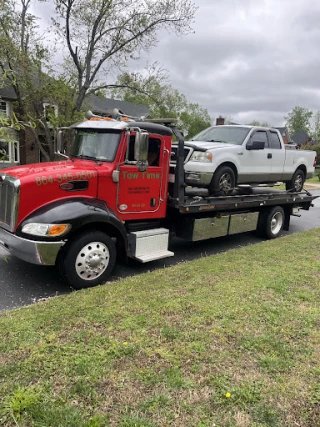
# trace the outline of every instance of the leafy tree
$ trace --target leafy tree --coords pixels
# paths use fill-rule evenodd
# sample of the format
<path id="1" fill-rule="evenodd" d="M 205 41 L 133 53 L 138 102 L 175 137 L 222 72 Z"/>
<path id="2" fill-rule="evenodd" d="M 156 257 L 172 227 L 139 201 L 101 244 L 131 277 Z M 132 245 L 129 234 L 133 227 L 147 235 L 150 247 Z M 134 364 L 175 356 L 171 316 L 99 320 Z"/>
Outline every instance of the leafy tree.
<path id="1" fill-rule="evenodd" d="M 316 111 L 314 115 L 314 120 L 312 136 L 315 141 L 320 141 L 320 111 Z"/>
<path id="2" fill-rule="evenodd" d="M 247 125 L 254 126 L 268 127 L 272 127 L 271 126 L 268 122 L 261 122 L 257 120 L 253 120 L 252 122 Z"/>
<path id="3" fill-rule="evenodd" d="M 310 135 L 311 131 L 310 129 L 311 127 L 310 121 L 312 117 L 313 113 L 311 110 L 302 107 L 296 106 L 292 110 L 285 118 L 286 122 L 286 126 L 288 127 L 289 133 L 292 137 L 297 131 L 303 130 Z"/>
<path id="4" fill-rule="evenodd" d="M 225 124 L 227 125 L 231 125 L 235 123 L 235 121 L 232 116 L 227 116 L 225 119 Z"/>
<path id="5" fill-rule="evenodd" d="M 179 120 L 179 125 L 190 138 L 211 125 L 211 119 L 207 110 L 197 104 L 188 102 L 185 96 L 171 86 L 168 82 L 168 75 L 155 64 L 148 68 L 147 76 L 140 73 L 125 73 L 119 76 L 116 85 L 118 87 L 112 90 L 111 95 L 116 98 L 135 103 L 147 106 L 150 112 L 151 117 L 156 118 L 175 118 Z"/>
<path id="6" fill-rule="evenodd" d="M 86 95 L 96 93 L 100 96 L 105 88 L 114 86 L 109 82 L 111 70 L 113 74 L 126 66 L 129 59 L 135 59 L 141 52 L 156 44 L 158 29 L 172 31 L 178 34 L 185 34 L 189 32 L 195 8 L 191 0 L 166 0 L 135 2 L 128 0 L 54 0 L 55 12 L 53 18 L 54 28 L 68 53 L 62 72 L 52 62 L 52 50 L 45 44 L 43 36 L 39 34 L 36 17 L 30 13 L 30 7 L 38 0 L 0 0 L 0 71 L 7 84 L 14 88 L 17 95 L 16 109 L 18 121 L 37 125 L 28 127 L 45 158 L 53 160 L 52 127 L 71 123 L 79 119 Z M 44 112 L 43 103 L 59 105 L 58 116 L 53 109 Z"/>
<path id="7" fill-rule="evenodd" d="M 15 0 L 0 0 L 0 74 L 3 86 L 11 86 L 15 91 L 17 98 L 14 108 L 17 114 L 10 118 L 10 124 L 2 121 L 2 126 L 8 128 L 14 126 L 21 131 L 30 132 L 43 155 L 47 160 L 55 158 L 52 140 L 52 127 L 59 124 L 63 125 L 74 120 L 73 104 L 74 94 L 63 77 L 53 78 L 49 65 L 50 61 L 49 52 L 43 44 L 37 32 L 37 24 L 35 16 L 29 13 L 31 0 L 20 0 L 20 8 Z M 46 114 L 43 107 L 44 103 L 59 105 L 59 116 L 52 113 Z M 42 71 L 45 67 L 46 72 Z"/>

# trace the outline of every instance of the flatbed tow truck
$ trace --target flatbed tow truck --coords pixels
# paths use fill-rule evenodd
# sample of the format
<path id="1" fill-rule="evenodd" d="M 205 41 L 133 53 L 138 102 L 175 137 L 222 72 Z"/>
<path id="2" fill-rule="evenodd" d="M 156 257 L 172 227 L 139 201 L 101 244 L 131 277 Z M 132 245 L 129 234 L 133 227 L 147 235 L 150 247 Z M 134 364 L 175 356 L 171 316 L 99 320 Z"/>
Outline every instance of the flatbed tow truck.
<path id="1" fill-rule="evenodd" d="M 9 168 L 0 172 L 0 244 L 14 255 L 30 263 L 42 265 L 56 265 L 65 281 L 75 289 L 90 287 L 106 282 L 119 258 L 134 259 L 144 263 L 174 255 L 169 246 L 171 237 L 175 236 L 191 242 L 255 230 L 262 235 L 270 239 L 278 237 L 282 230 L 288 230 L 291 216 L 298 215 L 300 209 L 309 210 L 315 197 L 307 191 L 295 192 L 262 188 L 238 187 L 230 195 L 213 197 L 208 195 L 208 189 L 186 186 L 184 176 L 184 142 L 183 135 L 171 119 L 148 121 L 138 120 L 113 112 L 111 117 L 102 118 L 89 114 L 88 119 L 73 126 L 74 138 L 66 160 Z M 56 150 L 59 154 L 65 153 L 61 130 L 58 134 Z M 173 133 L 177 139 L 177 149 L 173 162 L 171 149 Z"/>

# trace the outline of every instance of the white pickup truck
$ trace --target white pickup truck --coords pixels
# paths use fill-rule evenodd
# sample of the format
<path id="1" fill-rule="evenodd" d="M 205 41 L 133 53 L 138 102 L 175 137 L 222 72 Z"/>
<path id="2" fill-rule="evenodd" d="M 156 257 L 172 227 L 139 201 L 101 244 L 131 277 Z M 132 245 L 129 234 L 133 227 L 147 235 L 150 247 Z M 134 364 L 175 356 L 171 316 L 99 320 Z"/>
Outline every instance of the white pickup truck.
<path id="1" fill-rule="evenodd" d="M 298 191 L 302 190 L 305 180 L 313 176 L 316 162 L 316 152 L 296 149 L 289 145 L 285 145 L 278 130 L 270 128 L 234 125 L 224 125 L 222 126 L 213 126 L 202 131 L 191 140 L 185 143 L 185 164 L 184 164 L 186 184 L 192 186 L 209 188 L 209 194 L 227 194 L 240 184 L 273 184 L 277 182 L 285 182 L 287 190 Z M 173 146 L 171 158 L 171 167 L 175 164 L 176 147 Z"/>

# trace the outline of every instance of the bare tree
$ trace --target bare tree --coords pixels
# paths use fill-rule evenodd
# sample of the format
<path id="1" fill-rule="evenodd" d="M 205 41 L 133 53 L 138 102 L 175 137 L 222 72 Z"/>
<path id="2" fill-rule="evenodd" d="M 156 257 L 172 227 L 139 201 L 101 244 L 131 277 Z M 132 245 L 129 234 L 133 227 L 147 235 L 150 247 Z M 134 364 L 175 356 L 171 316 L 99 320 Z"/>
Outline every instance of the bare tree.
<path id="1" fill-rule="evenodd" d="M 55 0 L 57 16 L 54 21 L 58 34 L 64 38 L 66 44 L 74 65 L 77 90 L 77 95 L 74 109 L 80 111 L 86 95 L 98 92 L 100 90 L 116 86 L 107 82 L 112 69 L 119 69 L 143 50 L 147 50 L 157 43 L 157 36 L 159 31 L 172 31 L 179 35 L 190 33 L 192 20 L 196 9 L 191 0 L 142 0 L 138 2 L 127 0 Z"/>

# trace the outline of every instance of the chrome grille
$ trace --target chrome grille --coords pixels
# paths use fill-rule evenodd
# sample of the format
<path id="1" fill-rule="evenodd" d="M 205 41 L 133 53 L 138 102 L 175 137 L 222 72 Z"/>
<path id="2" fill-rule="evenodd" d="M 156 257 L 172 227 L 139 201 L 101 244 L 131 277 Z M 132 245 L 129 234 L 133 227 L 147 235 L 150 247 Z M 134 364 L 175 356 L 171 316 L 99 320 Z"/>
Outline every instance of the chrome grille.
<path id="1" fill-rule="evenodd" d="M 18 208 L 20 187 L 20 181 L 17 179 L 2 173 L 0 183 L 0 226 L 10 231 L 13 231 L 15 227 L 17 219 Z"/>
<path id="2" fill-rule="evenodd" d="M 173 145 L 171 148 L 171 158 L 170 163 L 176 163 L 177 157 L 178 146 L 177 145 Z M 187 161 L 193 150 L 192 148 L 188 147 L 184 147 L 184 160 Z"/>

